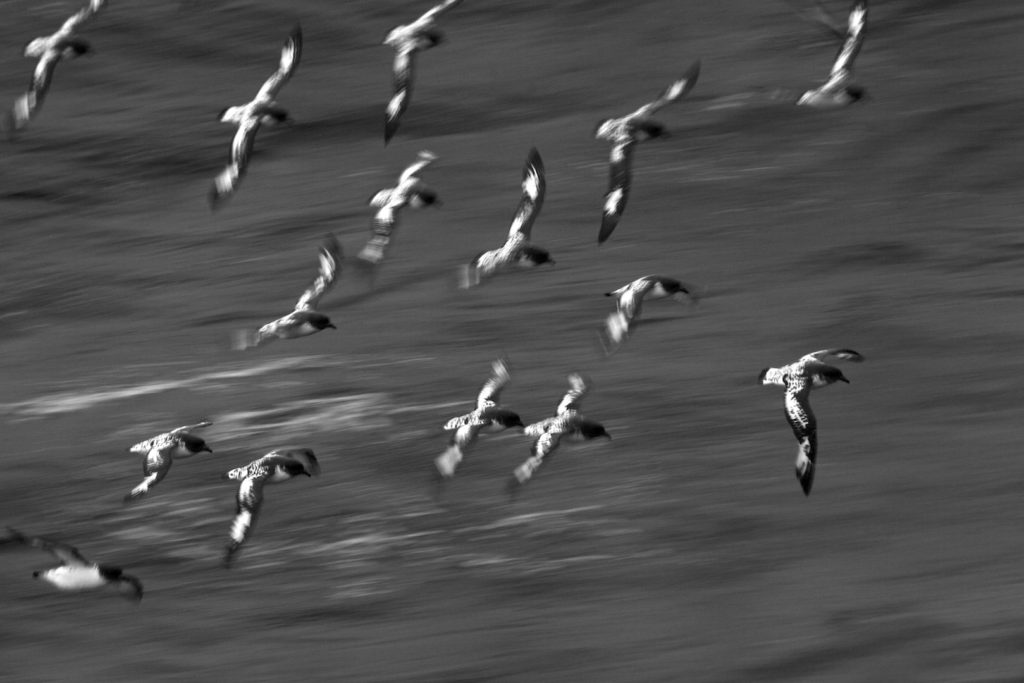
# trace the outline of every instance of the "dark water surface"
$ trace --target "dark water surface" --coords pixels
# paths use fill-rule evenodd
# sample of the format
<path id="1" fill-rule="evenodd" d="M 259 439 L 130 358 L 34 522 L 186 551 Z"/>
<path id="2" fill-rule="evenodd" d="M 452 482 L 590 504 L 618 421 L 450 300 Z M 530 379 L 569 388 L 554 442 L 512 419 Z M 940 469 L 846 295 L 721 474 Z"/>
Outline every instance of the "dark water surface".
<path id="1" fill-rule="evenodd" d="M 61 595 L 30 579 L 51 558 L 28 551 L 3 551 L 0 564 L 0 679 L 15 681 L 351 680 L 356 681 L 1024 681 L 1024 598 L 1020 446 L 1024 268 L 1022 220 L 1024 8 L 1017 2 L 874 1 L 857 73 L 871 99 L 836 113 L 798 110 L 781 98 L 823 81 L 837 46 L 784 2 L 467 1 L 443 19 L 447 43 L 420 56 L 414 99 L 391 146 L 381 145 L 392 53 L 378 41 L 430 3 L 322 0 L 163 2 L 112 2 L 82 30 L 97 54 L 59 65 L 44 111 L 16 141 L 0 143 L 0 408 L 7 462 L 0 484 L 0 523 L 67 540 L 95 559 L 124 566 L 144 580 L 148 594 L 138 607 L 107 594 Z M 508 353 L 515 374 L 502 399 L 530 421 L 551 413 L 574 369 L 594 378 L 585 413 L 605 423 L 613 442 L 561 450 L 515 503 L 501 487 L 530 444 L 515 434 L 483 439 L 439 500 L 430 484 L 431 460 L 446 444 L 439 425 L 470 407 L 493 357 Z M 331 230 L 353 256 L 369 234 L 368 198 L 425 147 L 441 157 L 423 176 L 445 199 L 442 208 L 407 213 L 373 289 L 351 261 L 323 305 L 340 329 L 239 354 L 229 350 L 231 332 L 285 314 L 312 276 L 318 242 Z M 612 240 L 596 245 L 608 149 L 589 137 L 596 121 L 647 102 L 698 56 L 704 68 L 691 97 L 658 113 L 673 135 L 637 149 L 633 196 Z M 755 385 L 758 370 L 832 345 L 858 349 L 869 361 L 846 371 L 853 383 L 815 393 L 821 463 L 813 495 L 804 499 L 791 471 L 795 448 L 778 391 Z M 250 172 L 236 196 L 215 215 L 204 201 L 233 135 L 215 113 L 249 99 L 275 66 L 281 42 L 297 19 L 306 37 L 301 68 L 279 97 L 296 125 L 260 131 Z M 548 196 L 533 235 L 559 262 L 551 269 L 499 278 L 471 293 L 454 289 L 456 266 L 505 238 L 527 149 L 536 145 L 548 168 Z M 308 445 L 320 456 L 323 476 L 268 488 L 260 525 L 232 571 L 218 566 L 235 502 L 220 473 L 284 445 Z M 643 325 L 616 356 L 601 358 L 594 333 L 611 306 L 602 293 L 650 272 L 706 285 L 699 307 L 651 302 Z M 32 73 L 21 46 L 60 25 L 76 2 L 0 2 L 0 90 L 10 104 Z M 161 430 L 206 417 L 213 455 L 179 462 L 142 503 L 124 508 L 120 498 L 141 479 L 141 463 L 124 448 Z"/>

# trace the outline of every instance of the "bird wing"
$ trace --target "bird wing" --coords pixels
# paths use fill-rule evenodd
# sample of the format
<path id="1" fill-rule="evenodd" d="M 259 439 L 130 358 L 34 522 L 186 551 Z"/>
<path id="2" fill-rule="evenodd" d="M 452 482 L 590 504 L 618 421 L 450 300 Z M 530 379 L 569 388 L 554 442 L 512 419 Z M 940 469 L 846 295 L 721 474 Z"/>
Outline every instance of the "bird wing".
<path id="1" fill-rule="evenodd" d="M 635 145 L 634 141 L 630 140 L 620 143 L 614 144 L 611 150 L 610 161 L 609 187 L 604 199 L 602 222 L 597 242 L 602 243 L 608 239 L 614 230 L 625 208 L 631 185 L 631 170 L 633 149 Z"/>
<path id="2" fill-rule="evenodd" d="M 457 428 L 451 438 L 451 444 L 457 447 L 464 452 L 475 442 L 480 431 L 483 425 L 477 424 L 464 424 Z"/>
<path id="3" fill-rule="evenodd" d="M 695 85 L 700 73 L 701 61 L 697 60 L 691 64 L 684 73 L 682 77 L 674 81 L 653 101 L 641 107 L 628 117 L 638 119 L 648 117 L 666 105 L 677 101 L 687 94 Z"/>
<path id="4" fill-rule="evenodd" d="M 296 25 L 286 40 L 282 48 L 278 69 L 265 82 L 256 96 L 256 100 L 273 100 L 282 87 L 286 84 L 298 67 L 301 58 L 302 46 L 302 34 L 300 25 Z"/>
<path id="5" fill-rule="evenodd" d="M 323 245 L 319 249 L 319 270 L 316 279 L 305 291 L 296 304 L 295 310 L 314 310 L 324 293 L 332 287 L 338 276 L 342 254 L 341 247 L 334 235 L 329 234 Z"/>
<path id="6" fill-rule="evenodd" d="M 168 474 L 173 460 L 170 454 L 178 442 L 174 439 L 170 439 L 151 449 L 147 455 L 143 465 L 144 479 L 124 497 L 124 502 L 130 502 L 136 500 L 144 495 Z"/>
<path id="7" fill-rule="evenodd" d="M 557 408 L 556 414 L 560 416 L 572 411 L 574 412 L 580 410 L 580 401 L 589 391 L 588 381 L 579 373 L 572 373 L 568 378 L 570 388 L 562 399 Z M 548 430 L 557 429 L 557 424 L 550 426 Z"/>
<path id="8" fill-rule="evenodd" d="M 864 30 L 868 11 L 867 0 L 856 0 L 851 9 L 849 16 L 845 40 L 838 52 L 830 73 L 830 82 L 840 76 L 848 76 L 852 71 L 853 61 L 859 52 L 864 39 Z M 828 89 L 828 82 L 823 88 Z"/>
<path id="9" fill-rule="evenodd" d="M 558 447 L 562 435 L 564 431 L 555 429 L 547 431 L 540 435 L 535 441 L 531 448 L 531 455 L 535 458 L 541 459 L 548 456 Z"/>
<path id="10" fill-rule="evenodd" d="M 442 430 L 449 431 L 457 430 L 468 425 L 481 424 L 478 418 L 478 411 L 474 410 L 472 412 L 452 418 L 445 423 Z"/>
<path id="11" fill-rule="evenodd" d="M 190 425 L 185 425 L 171 430 L 168 434 L 172 436 L 177 436 L 183 433 L 187 433 L 196 429 L 207 427 L 212 425 L 214 423 L 204 420 L 198 423 Z"/>
<path id="12" fill-rule="evenodd" d="M 63 564 L 73 567 L 90 567 L 94 564 L 88 560 L 73 546 L 41 537 L 30 537 L 8 526 L 10 536 L 3 541 L 7 542 L 14 541 L 51 553 Z"/>
<path id="13" fill-rule="evenodd" d="M 619 311 L 626 317 L 628 322 L 631 322 L 640 315 L 642 307 L 643 299 L 653 286 L 656 280 L 651 276 L 644 276 L 630 283 L 619 296 L 616 303 Z"/>
<path id="14" fill-rule="evenodd" d="M 510 381 L 510 371 L 507 359 L 501 358 L 494 361 L 492 365 L 492 373 L 490 377 L 483 386 L 477 397 L 477 409 L 480 410 L 497 405 L 502 388 Z"/>
<path id="15" fill-rule="evenodd" d="M 796 473 L 805 495 L 809 495 L 813 482 L 816 463 L 816 420 L 810 406 L 809 399 L 811 385 L 808 381 L 791 380 L 785 394 L 785 404 L 786 416 L 796 438 L 800 444 L 795 465 Z"/>
<path id="16" fill-rule="evenodd" d="M 523 169 L 521 185 L 522 191 L 520 201 L 510 227 L 507 242 L 529 240 L 533 224 L 542 207 L 546 190 L 545 169 L 537 148 L 532 148 L 529 153 Z"/>
<path id="17" fill-rule="evenodd" d="M 815 361 L 821 361 L 827 358 L 832 358 L 854 362 L 862 362 L 865 358 L 855 350 L 841 348 L 835 349 L 825 349 L 809 353 L 803 356 L 799 361 L 805 363 Z"/>
<path id="18" fill-rule="evenodd" d="M 210 195 L 211 206 L 216 207 L 218 202 L 234 192 L 247 171 L 256 135 L 261 123 L 258 115 L 244 119 L 240 122 L 232 141 L 228 164 L 225 168 L 215 179 Z"/>
<path id="19" fill-rule="evenodd" d="M 232 521 L 230 529 L 230 541 L 225 558 L 225 562 L 230 562 L 234 554 L 246 540 L 259 512 L 263 497 L 263 486 L 267 475 L 255 477 L 247 477 L 240 482 L 236 497 L 236 513 Z"/>
<path id="20" fill-rule="evenodd" d="M 421 150 L 417 156 L 417 160 L 405 168 L 398 178 L 398 183 L 397 187 L 401 188 L 404 185 L 408 185 L 410 180 L 414 178 L 419 172 L 439 158 L 433 153 L 428 150 Z M 410 191 L 415 188 L 409 188 Z"/>
<path id="21" fill-rule="evenodd" d="M 102 8 L 106 0 L 90 0 L 89 4 L 77 12 L 65 21 L 57 33 L 67 35 L 72 34 L 79 25 L 87 20 Z"/>
<path id="22" fill-rule="evenodd" d="M 402 114 L 406 111 L 411 97 L 414 72 L 414 52 L 410 50 L 397 50 L 393 64 L 393 94 L 386 107 L 385 118 L 385 144 L 387 144 L 397 131 Z"/>
<path id="23" fill-rule="evenodd" d="M 434 21 L 440 14 L 460 4 L 463 0 L 444 0 L 433 7 L 418 18 L 413 24 L 421 26 L 427 25 Z"/>

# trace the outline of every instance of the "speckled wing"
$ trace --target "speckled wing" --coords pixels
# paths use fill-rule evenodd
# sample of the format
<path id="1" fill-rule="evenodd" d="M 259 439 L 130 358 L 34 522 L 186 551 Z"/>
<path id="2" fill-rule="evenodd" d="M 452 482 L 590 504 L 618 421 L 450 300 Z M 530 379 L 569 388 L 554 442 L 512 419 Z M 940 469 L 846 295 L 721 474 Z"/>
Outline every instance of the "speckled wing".
<path id="1" fill-rule="evenodd" d="M 645 105 L 632 114 L 630 118 L 643 118 L 649 116 L 668 104 L 679 100 L 692 90 L 696 83 L 700 72 L 701 63 L 699 59 L 690 65 L 684 73 L 682 77 L 673 82 L 653 101 Z"/>
<path id="2" fill-rule="evenodd" d="M 568 376 L 570 388 L 564 396 L 557 407 L 556 414 L 561 416 L 571 412 L 579 411 L 582 398 L 589 392 L 589 386 L 587 381 L 580 373 L 574 373 Z"/>
<path id="3" fill-rule="evenodd" d="M 124 502 L 132 502 L 147 494 L 150 489 L 167 476 L 172 463 L 171 450 L 177 445 L 177 441 L 173 438 L 149 451 L 143 464 L 144 479 L 124 497 Z"/>
<path id="4" fill-rule="evenodd" d="M 791 378 L 785 393 L 785 410 L 787 419 L 799 444 L 795 467 L 796 475 L 800 482 L 805 495 L 809 495 L 813 482 L 816 459 L 816 420 L 809 403 L 810 383 Z"/>
<path id="5" fill-rule="evenodd" d="M 263 489 L 266 475 L 257 477 L 248 477 L 242 480 L 239 486 L 236 497 L 236 512 L 230 527 L 230 540 L 227 547 L 225 557 L 225 564 L 230 564 L 235 554 L 246 541 L 259 513 L 263 498 Z"/>
<path id="6" fill-rule="evenodd" d="M 603 243 L 609 238 L 616 227 L 626 206 L 631 184 L 631 170 L 633 149 L 636 142 L 630 141 L 614 144 L 611 150 L 610 161 L 609 187 L 604 198 L 602 221 L 598 238 L 598 243 Z"/>
<path id="7" fill-rule="evenodd" d="M 428 150 L 421 150 L 417 155 L 417 160 L 405 168 L 398 178 L 398 183 L 396 189 L 405 185 L 421 171 L 438 159 L 438 156 Z M 406 189 L 410 192 L 417 189 L 415 186 L 411 188 Z"/>
<path id="8" fill-rule="evenodd" d="M 535 148 L 531 148 L 523 169 L 521 185 L 521 198 L 511 223 L 507 239 L 507 243 L 526 241 L 530 239 L 532 226 L 542 207 L 546 191 L 545 169 L 539 151 Z"/>
<path id="9" fill-rule="evenodd" d="M 393 94 L 386 107 L 384 139 L 386 145 L 397 131 L 399 126 L 400 120 L 407 108 L 411 97 L 414 74 L 414 52 L 409 50 L 398 50 L 393 63 Z"/>
<path id="10" fill-rule="evenodd" d="M 195 424 L 178 427 L 167 433 L 173 436 L 177 436 L 194 430 L 210 426 L 214 423 L 204 420 Z"/>
<path id="11" fill-rule="evenodd" d="M 314 310 L 324 293 L 332 287 L 338 276 L 342 253 L 340 245 L 334 235 L 330 233 L 319 251 L 319 269 L 317 277 L 296 303 L 295 310 Z"/>
<path id="12" fill-rule="evenodd" d="M 827 358 L 833 358 L 853 362 L 862 362 L 865 358 L 854 350 L 842 348 L 836 349 L 825 349 L 809 353 L 800 358 L 800 362 L 806 363 L 812 361 L 821 361 Z"/>
<path id="13" fill-rule="evenodd" d="M 300 25 L 295 25 L 282 48 L 278 70 L 266 80 L 256 96 L 256 100 L 273 100 L 282 87 L 287 83 L 297 69 L 301 58 L 302 46 L 302 34 Z"/>
<path id="14" fill-rule="evenodd" d="M 84 557 L 77 549 L 72 546 L 40 537 L 30 537 L 8 526 L 9 537 L 5 538 L 2 542 L 18 542 L 50 553 L 56 557 L 61 563 L 70 567 L 90 567 L 94 564 Z"/>
<path id="15" fill-rule="evenodd" d="M 868 11 L 867 0 L 856 0 L 850 12 L 845 40 L 838 52 L 832 67 L 829 80 L 821 89 L 828 92 L 834 90 L 848 80 L 853 70 L 853 63 L 862 46 L 864 38 L 864 31 Z"/>
<path id="16" fill-rule="evenodd" d="M 508 361 L 503 358 L 494 361 L 492 365 L 492 373 L 490 377 L 483 386 L 477 397 L 477 409 L 480 410 L 497 405 L 499 400 L 501 390 L 510 380 L 510 371 Z"/>

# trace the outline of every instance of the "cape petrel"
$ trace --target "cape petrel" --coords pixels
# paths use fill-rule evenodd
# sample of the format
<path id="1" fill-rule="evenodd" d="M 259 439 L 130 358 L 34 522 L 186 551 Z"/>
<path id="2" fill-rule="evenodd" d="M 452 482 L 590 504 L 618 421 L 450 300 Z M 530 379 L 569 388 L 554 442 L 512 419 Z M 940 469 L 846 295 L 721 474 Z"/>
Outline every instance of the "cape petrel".
<path id="1" fill-rule="evenodd" d="M 834 108 L 848 105 L 861 99 L 864 95 L 864 89 L 852 83 L 853 73 L 853 63 L 862 46 L 868 10 L 867 0 L 855 0 L 850 12 L 844 41 L 838 52 L 830 73 L 829 79 L 820 87 L 804 92 L 798 100 L 796 104 L 818 108 Z"/>
<path id="2" fill-rule="evenodd" d="M 443 41 L 443 33 L 436 27 L 436 20 L 442 13 L 459 4 L 462 0 L 443 0 L 413 22 L 393 28 L 387 35 L 382 44 L 392 47 L 396 52 L 393 64 L 393 78 L 394 92 L 386 107 L 384 139 L 386 145 L 397 131 L 401 117 L 407 108 L 411 97 L 414 72 L 414 53 L 436 46 Z"/>
<path id="3" fill-rule="evenodd" d="M 534 222 L 542 207 L 546 189 L 546 183 L 543 163 L 537 148 L 531 148 L 522 171 L 521 197 L 510 227 L 506 241 L 502 247 L 479 254 L 467 265 L 460 269 L 459 281 L 460 287 L 467 288 L 480 284 L 481 280 L 503 271 L 530 268 L 547 263 L 555 263 L 547 250 L 530 243 L 531 231 Z"/>
<path id="4" fill-rule="evenodd" d="M 464 415 L 450 419 L 444 426 L 444 430 L 453 432 L 448 448 L 435 459 L 435 466 L 442 477 L 450 478 L 468 450 L 480 433 L 486 431 L 493 432 L 511 428 L 523 428 L 524 424 L 518 414 L 499 405 L 500 392 L 510 379 L 510 373 L 507 359 L 498 359 L 493 362 L 491 375 L 478 394 L 476 409 Z"/>
<path id="5" fill-rule="evenodd" d="M 525 427 L 524 434 L 536 439 L 531 448 L 531 456 L 513 471 L 513 476 L 508 485 L 509 492 L 514 493 L 531 479 L 547 457 L 557 449 L 563 438 L 571 440 L 588 441 L 597 438 L 612 439 L 601 423 L 586 418 L 580 413 L 582 399 L 589 391 L 589 381 L 577 372 L 568 376 L 570 388 L 559 403 L 555 415 Z"/>
<path id="6" fill-rule="evenodd" d="M 63 591 L 80 591 L 98 589 L 107 586 L 114 586 L 124 597 L 137 601 L 143 598 L 143 584 L 135 577 L 124 573 L 121 568 L 94 563 L 85 558 L 77 549 L 69 545 L 40 537 L 30 537 L 8 526 L 9 536 L 1 540 L 0 543 L 18 542 L 51 553 L 60 561 L 61 565 L 49 569 L 33 572 L 33 577 L 44 581 Z"/>
<path id="7" fill-rule="evenodd" d="M 759 382 L 764 385 L 776 385 L 785 387 L 785 409 L 787 419 L 799 444 L 794 470 L 805 494 L 809 495 L 814 480 L 817 447 L 816 430 L 816 421 L 809 402 L 809 391 L 837 382 L 850 383 L 838 368 L 822 361 L 827 357 L 854 362 L 863 362 L 863 355 L 849 349 L 826 349 L 809 353 L 793 363 L 777 368 L 764 368 L 759 375 Z"/>
<path id="8" fill-rule="evenodd" d="M 275 97 L 296 71 L 301 58 L 302 46 L 302 35 L 300 26 L 296 25 L 283 45 L 278 69 L 267 79 L 252 101 L 242 105 L 227 107 L 218 114 L 218 121 L 236 124 L 237 130 L 232 142 L 227 166 L 215 179 L 209 195 L 211 208 L 216 209 L 220 203 L 234 192 L 247 172 L 257 132 L 262 124 L 272 122 L 282 123 L 289 120 L 288 112 L 277 104 Z"/>
<path id="9" fill-rule="evenodd" d="M 37 37 L 28 43 L 23 54 L 27 58 L 39 59 L 27 91 L 16 99 L 12 108 L 7 114 L 6 121 L 9 133 L 23 129 L 38 112 L 48 92 L 57 63 L 63 59 L 76 57 L 90 52 L 91 48 L 88 42 L 75 35 L 76 29 L 104 6 L 106 0 L 91 0 L 87 5 L 65 21 L 59 30 L 49 36 Z"/>
<path id="10" fill-rule="evenodd" d="M 315 310 L 321 298 L 334 284 L 340 272 L 342 249 L 333 234 L 329 234 L 319 249 L 319 270 L 316 279 L 305 291 L 297 302 L 292 312 L 259 328 L 256 332 L 241 330 L 236 333 L 235 348 L 241 350 L 257 346 L 275 339 L 288 339 L 307 336 L 327 328 L 337 329 L 328 316 Z"/>
<path id="11" fill-rule="evenodd" d="M 605 242 L 613 232 L 625 208 L 631 185 L 631 169 L 633 149 L 637 143 L 647 139 L 668 136 L 665 126 L 649 117 L 665 105 L 679 100 L 694 87 L 700 72 L 700 60 L 689 67 L 680 79 L 673 82 L 653 101 L 622 117 L 604 119 L 598 123 L 594 138 L 611 143 L 609 188 L 605 196 L 602 222 L 598 237 L 599 244 Z"/>
<path id="12" fill-rule="evenodd" d="M 439 158 L 429 150 L 421 150 L 417 156 L 417 160 L 408 166 L 400 175 L 394 187 L 381 189 L 370 198 L 369 205 L 377 209 L 372 220 L 372 236 L 360 252 L 358 258 L 368 263 L 376 265 L 384 259 L 385 253 L 391 242 L 391 236 L 398 223 L 399 210 L 405 207 L 418 208 L 440 203 L 437 193 L 425 184 L 417 174 Z"/>
<path id="13" fill-rule="evenodd" d="M 633 323 L 639 318 L 644 299 L 672 298 L 680 302 L 696 301 L 698 297 L 696 287 L 672 278 L 656 275 L 646 275 L 604 295 L 616 298 L 616 311 L 608 316 L 600 338 L 607 354 L 614 352 L 627 336 Z"/>
<path id="14" fill-rule="evenodd" d="M 298 449 L 275 450 L 244 466 L 230 470 L 222 478 L 240 482 L 236 498 L 236 513 L 230 529 L 230 540 L 227 546 L 224 561 L 225 566 L 230 566 L 236 554 L 248 538 L 259 513 L 263 498 L 263 485 L 286 481 L 294 477 L 304 475 L 310 477 L 319 475 L 320 471 L 319 465 L 313 451 L 307 448 Z"/>
<path id="15" fill-rule="evenodd" d="M 186 458 L 201 452 L 212 452 L 203 439 L 190 433 L 194 430 L 212 425 L 208 420 L 196 424 L 182 426 L 134 445 L 127 450 L 132 453 L 145 456 L 143 468 L 145 479 L 125 496 L 124 502 L 131 502 L 143 496 L 166 476 L 175 457 Z"/>

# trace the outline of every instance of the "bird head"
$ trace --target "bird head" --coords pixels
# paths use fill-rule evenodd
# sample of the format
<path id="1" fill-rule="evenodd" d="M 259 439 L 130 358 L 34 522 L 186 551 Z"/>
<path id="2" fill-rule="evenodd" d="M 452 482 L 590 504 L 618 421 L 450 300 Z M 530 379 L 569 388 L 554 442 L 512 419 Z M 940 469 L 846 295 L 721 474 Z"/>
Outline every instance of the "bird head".
<path id="1" fill-rule="evenodd" d="M 584 439 L 589 440 L 597 438 L 605 438 L 611 441 L 611 436 L 601 424 L 595 422 L 585 421 L 580 424 L 580 433 Z"/>

